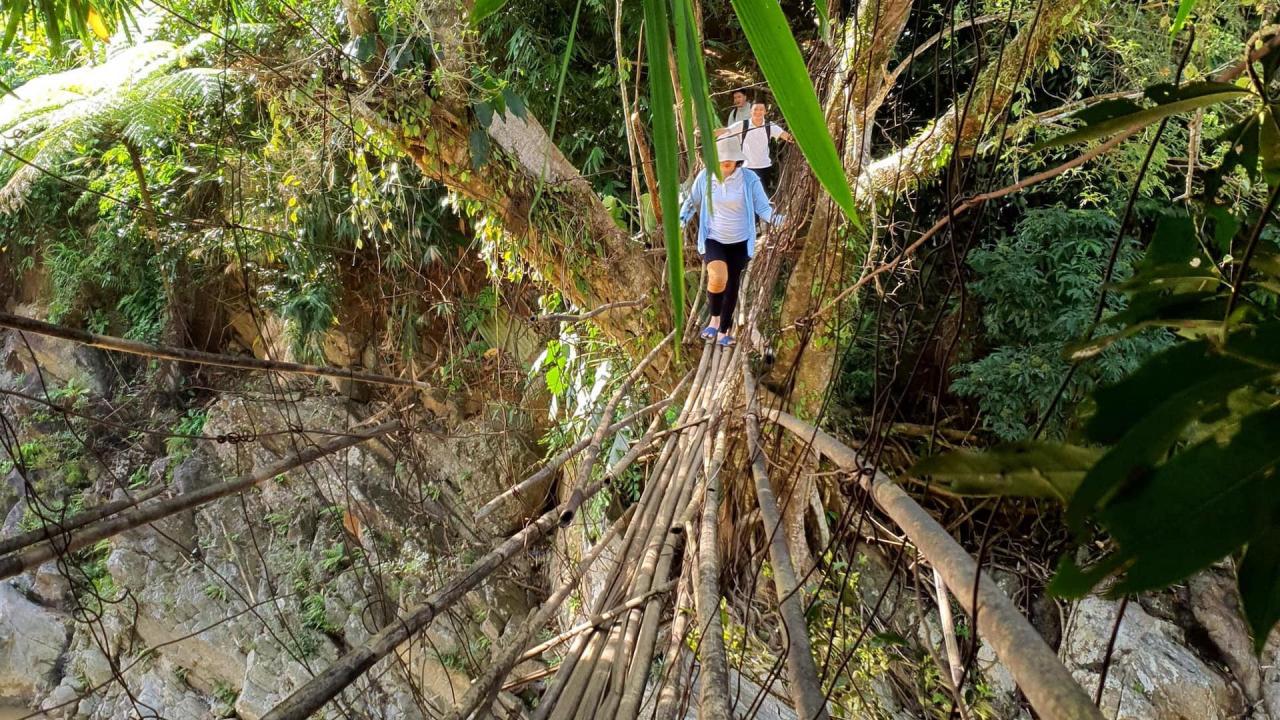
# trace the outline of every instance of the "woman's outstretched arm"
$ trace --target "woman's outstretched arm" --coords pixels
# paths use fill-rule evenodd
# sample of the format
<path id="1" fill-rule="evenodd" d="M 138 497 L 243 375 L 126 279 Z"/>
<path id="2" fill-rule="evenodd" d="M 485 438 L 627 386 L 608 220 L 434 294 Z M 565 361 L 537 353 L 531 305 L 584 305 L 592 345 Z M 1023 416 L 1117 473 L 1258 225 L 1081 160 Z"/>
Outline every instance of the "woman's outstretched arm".
<path id="1" fill-rule="evenodd" d="M 682 205 L 679 217 L 681 226 L 686 225 L 700 208 L 702 203 L 705 183 L 705 169 L 700 171 L 695 177 L 689 192 Z"/>

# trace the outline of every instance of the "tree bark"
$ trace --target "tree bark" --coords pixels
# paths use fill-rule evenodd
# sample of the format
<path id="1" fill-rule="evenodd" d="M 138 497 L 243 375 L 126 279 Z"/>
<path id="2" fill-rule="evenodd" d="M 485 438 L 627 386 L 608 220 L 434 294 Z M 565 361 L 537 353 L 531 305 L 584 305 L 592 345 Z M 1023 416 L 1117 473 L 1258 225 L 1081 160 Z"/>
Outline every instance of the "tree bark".
<path id="1" fill-rule="evenodd" d="M 953 153 L 962 156 L 973 155 L 991 127 L 1001 122 L 1017 89 L 1038 70 L 1040 58 L 1060 39 L 1082 29 L 1081 18 L 1085 4 L 1085 0 L 1066 0 L 1062 2 L 1044 2 L 993 62 L 980 72 L 969 92 L 901 149 L 872 163 L 858 178 L 857 192 L 861 196 L 872 194 L 894 195 L 914 188 L 935 174 L 938 168 L 938 159 Z"/>
<path id="2" fill-rule="evenodd" d="M 829 125 L 841 149 L 843 165 L 851 176 L 856 178 L 864 165 L 876 116 L 884 97 L 883 89 L 889 62 L 910 15 L 913 0 L 869 0 L 860 4 L 854 16 L 845 24 L 836 52 L 837 69 L 824 103 Z M 812 218 L 800 248 L 801 255 L 788 279 L 782 310 L 782 324 L 789 325 L 808 312 L 840 282 L 846 273 L 844 245 L 834 232 L 840 221 L 840 211 L 828 196 L 819 193 Z M 834 366 L 836 349 L 828 343 L 813 344 L 807 335 L 797 334 L 786 337 L 778 349 L 778 359 L 769 379 L 771 386 L 788 389 L 807 412 L 816 408 L 829 382 Z"/>

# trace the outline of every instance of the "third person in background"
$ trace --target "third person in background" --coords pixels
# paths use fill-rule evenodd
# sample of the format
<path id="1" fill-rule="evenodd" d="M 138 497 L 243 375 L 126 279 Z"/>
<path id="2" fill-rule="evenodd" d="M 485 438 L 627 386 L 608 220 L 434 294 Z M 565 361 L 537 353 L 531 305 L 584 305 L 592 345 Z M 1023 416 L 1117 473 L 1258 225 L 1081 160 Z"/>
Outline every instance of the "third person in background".
<path id="1" fill-rule="evenodd" d="M 732 94 L 733 107 L 726 119 L 725 125 L 731 127 L 740 124 L 750 118 L 752 105 L 750 97 L 745 90 L 735 90 Z"/>

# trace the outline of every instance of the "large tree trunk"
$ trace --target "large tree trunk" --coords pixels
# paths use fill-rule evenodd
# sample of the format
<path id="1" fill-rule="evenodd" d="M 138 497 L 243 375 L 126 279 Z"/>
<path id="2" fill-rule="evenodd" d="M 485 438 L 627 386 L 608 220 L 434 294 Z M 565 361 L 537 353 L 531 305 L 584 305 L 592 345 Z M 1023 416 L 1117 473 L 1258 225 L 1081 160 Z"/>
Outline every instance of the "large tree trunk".
<path id="1" fill-rule="evenodd" d="M 444 2 L 429 8 L 442 50 L 445 83 L 428 104 L 425 136 L 409 138 L 390 120 L 396 95 L 388 87 L 381 105 L 359 104 L 362 117 L 392 137 L 428 176 L 475 203 L 509 235 L 521 258 L 579 307 L 590 308 L 617 302 L 643 300 L 641 307 L 614 310 L 595 319 L 609 337 L 637 356 L 657 341 L 671 322 L 665 307 L 661 257 L 617 225 L 589 184 L 558 150 L 535 118 L 496 114 L 484 131 L 497 152 L 478 170 L 472 166 L 471 133 L 477 127 L 464 83 L 446 79 L 466 77 L 471 57 L 463 34 L 465 8 Z M 912 0 L 867 0 L 845 25 L 838 64 L 839 70 L 826 97 L 827 114 L 864 208 L 877 196 L 889 197 L 915 187 L 937 171 L 936 159 L 956 147 L 961 155 L 972 153 L 980 139 L 1004 115 L 1015 90 L 1054 41 L 1077 25 L 1084 0 L 1045 4 L 978 76 L 970 92 L 902 149 L 871 163 L 865 154 L 884 92 L 886 69 L 909 17 Z M 784 327 L 809 315 L 818 299 L 849 279 L 845 269 L 855 264 L 842 260 L 837 212 L 825 195 L 817 200 L 808 233 L 789 281 L 781 319 Z M 771 386 L 789 385 L 802 401 L 802 411 L 816 409 L 834 373 L 835 349 L 831 343 L 798 342 L 784 337 Z M 356 0 L 347 0 L 348 16 L 367 31 L 368 18 Z M 663 377 L 669 357 L 655 363 L 650 377 Z M 830 326 L 812 328 L 813 337 L 829 337 Z M 794 367 L 793 378 L 778 376 Z"/>
<path id="2" fill-rule="evenodd" d="M 662 256 L 648 251 L 647 244 L 618 226 L 588 182 L 557 148 L 534 116 L 495 113 L 485 132 L 494 149 L 483 164 L 473 163 L 471 133 L 480 125 L 471 110 L 467 84 L 455 79 L 470 77 L 471 50 L 463 39 L 468 35 L 465 5 L 447 1 L 426 3 L 444 67 L 433 99 L 397 97 L 398 90 L 388 86 L 368 102 L 355 102 L 361 118 L 383 132 L 408 154 L 424 174 L 480 207 L 480 212 L 489 215 L 518 251 L 516 255 L 577 306 L 589 309 L 610 303 L 643 300 L 639 306 L 615 309 L 594 319 L 610 338 L 638 357 L 656 344 L 672 324 L 665 307 Z M 410 138 L 392 118 L 397 110 L 407 109 L 400 103 L 426 105 L 425 133 Z M 374 19 L 360 0 L 343 0 L 350 32 L 356 36 L 377 26 Z M 668 376 L 669 351 L 650 371 L 653 378 Z M 379 73 L 364 71 L 365 79 L 376 79 Z"/>
<path id="3" fill-rule="evenodd" d="M 880 107 L 888 93 L 888 65 L 909 18 L 913 0 L 867 0 L 846 24 L 837 51 L 836 74 L 825 97 L 828 124 L 841 147 L 844 168 L 855 181 L 869 236 L 857 237 L 842 223 L 839 211 L 826 195 L 820 195 L 787 284 L 782 307 L 781 326 L 796 328 L 778 338 L 777 360 L 766 382 L 785 397 L 798 415 L 812 419 L 820 413 L 836 373 L 841 346 L 834 335 L 852 307 L 842 308 L 811 324 L 805 320 L 875 260 L 876 201 L 912 189 L 940 170 L 936 158 L 953 148 L 966 155 L 1003 116 L 1015 90 L 1038 58 L 1075 18 L 1084 0 L 1071 0 L 1040 14 L 981 72 L 971 92 L 903 149 L 875 163 L 869 157 L 870 139 Z M 784 507 L 784 525 L 801 569 L 806 571 L 814 558 L 806 550 L 808 517 L 811 497 L 822 495 L 810 455 L 798 451 L 788 490 L 794 495 Z M 858 301 L 856 296 L 845 302 L 851 307 Z"/>
<path id="4" fill-rule="evenodd" d="M 1000 124 L 1018 87 L 1039 69 L 1040 59 L 1056 41 L 1078 29 L 1086 0 L 1043 3 L 1011 41 L 979 73 L 969 92 L 901 149 L 872 162 L 866 154 L 876 115 L 885 96 L 886 65 L 907 20 L 910 0 L 879 0 L 865 3 L 851 23 L 847 68 L 843 83 L 835 83 L 828 98 L 829 119 L 832 104 L 844 104 L 854 120 L 841 129 L 845 143 L 844 162 L 871 228 L 877 201 L 889 202 L 934 177 L 944 165 L 938 158 L 971 156 L 991 130 Z M 812 326 L 804 321 L 822 302 L 851 281 L 866 259 L 844 257 L 849 248 L 835 231 L 839 216 L 828 200 L 819 202 L 798 259 L 788 281 L 781 322 L 784 327 L 797 326 L 797 332 L 780 339 L 778 361 L 769 379 L 770 386 L 789 391 L 798 414 L 812 416 L 819 408 L 836 370 L 838 349 L 833 337 L 840 313 L 831 313 Z"/>
<path id="5" fill-rule="evenodd" d="M 909 17 L 913 0 L 869 0 L 860 4 L 854 16 L 844 24 L 837 49 L 835 74 L 825 98 L 825 109 L 829 127 L 841 148 L 844 167 L 851 177 L 857 177 L 868 156 L 872 128 L 881 103 L 888 64 Z M 787 326 L 812 311 L 821 298 L 830 296 L 846 277 L 847 249 L 836 231 L 840 224 L 840 211 L 827 195 L 819 195 L 811 221 L 800 248 L 800 255 L 788 279 L 782 311 L 782 323 Z M 783 338 L 778 350 L 778 360 L 768 380 L 770 385 L 790 395 L 805 416 L 817 409 L 833 375 L 836 350 L 831 343 L 813 343 L 813 334 L 808 327 Z"/>

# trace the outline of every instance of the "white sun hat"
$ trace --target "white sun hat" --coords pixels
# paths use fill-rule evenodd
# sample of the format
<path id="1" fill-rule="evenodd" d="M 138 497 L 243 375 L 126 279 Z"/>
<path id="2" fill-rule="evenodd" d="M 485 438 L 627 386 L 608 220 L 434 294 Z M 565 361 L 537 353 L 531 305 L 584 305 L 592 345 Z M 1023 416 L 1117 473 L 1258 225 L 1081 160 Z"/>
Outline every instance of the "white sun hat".
<path id="1" fill-rule="evenodd" d="M 741 144 L 737 134 L 729 134 L 717 140 L 716 148 L 718 157 L 721 162 L 727 161 L 742 162 L 746 159 L 742 151 Z"/>

